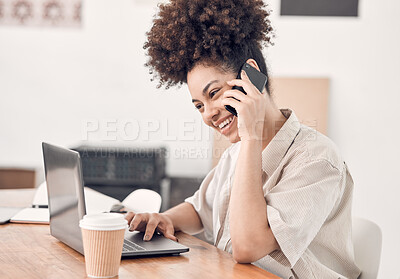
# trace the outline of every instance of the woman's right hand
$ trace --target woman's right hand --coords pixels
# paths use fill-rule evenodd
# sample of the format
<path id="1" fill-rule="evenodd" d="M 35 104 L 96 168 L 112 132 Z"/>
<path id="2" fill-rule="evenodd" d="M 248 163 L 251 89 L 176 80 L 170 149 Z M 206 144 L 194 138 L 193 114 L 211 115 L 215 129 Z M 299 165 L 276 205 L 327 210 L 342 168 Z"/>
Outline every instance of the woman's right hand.
<path id="1" fill-rule="evenodd" d="M 141 232 L 145 232 L 144 241 L 150 241 L 153 236 L 154 232 L 158 232 L 163 234 L 167 238 L 178 242 L 178 239 L 174 235 L 175 230 L 172 221 L 168 216 L 161 213 L 139 213 L 135 214 L 134 212 L 128 212 L 125 216 L 125 218 L 128 222 L 129 226 L 129 230 L 132 231 L 136 230 Z"/>

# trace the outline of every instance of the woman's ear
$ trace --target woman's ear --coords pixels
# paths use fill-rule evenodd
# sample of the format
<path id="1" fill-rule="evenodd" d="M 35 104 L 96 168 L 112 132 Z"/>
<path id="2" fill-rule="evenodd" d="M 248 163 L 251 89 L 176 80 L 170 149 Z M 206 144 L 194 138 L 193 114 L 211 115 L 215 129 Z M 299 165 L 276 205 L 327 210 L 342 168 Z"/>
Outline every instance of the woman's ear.
<path id="1" fill-rule="evenodd" d="M 251 58 L 249 59 L 245 62 L 251 65 L 251 66 L 255 68 L 259 71 L 260 71 L 259 66 L 258 68 L 257 62 L 253 59 Z"/>

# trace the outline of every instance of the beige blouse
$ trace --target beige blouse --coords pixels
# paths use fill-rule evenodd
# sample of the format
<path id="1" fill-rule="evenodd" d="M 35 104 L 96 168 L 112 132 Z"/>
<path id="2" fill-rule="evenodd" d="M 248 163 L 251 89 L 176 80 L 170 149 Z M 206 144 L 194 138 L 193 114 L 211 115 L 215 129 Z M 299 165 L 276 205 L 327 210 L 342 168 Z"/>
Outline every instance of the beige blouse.
<path id="1" fill-rule="evenodd" d="M 294 113 L 289 110 L 281 110 L 287 120 L 270 143 L 262 152 L 263 187 L 267 210 L 268 222 L 279 245 L 280 249 L 258 260 L 254 264 L 283 278 L 325 279 L 334 278 L 357 278 L 360 272 L 354 261 L 351 214 L 353 182 L 347 167 L 332 141 L 315 130 L 300 124 Z M 202 221 L 206 238 L 219 248 L 232 253 L 229 225 L 229 208 L 230 193 L 233 182 L 235 167 L 240 148 L 240 141 L 229 147 L 222 156 L 217 166 L 208 174 L 195 194 L 184 201 L 193 204 Z"/>

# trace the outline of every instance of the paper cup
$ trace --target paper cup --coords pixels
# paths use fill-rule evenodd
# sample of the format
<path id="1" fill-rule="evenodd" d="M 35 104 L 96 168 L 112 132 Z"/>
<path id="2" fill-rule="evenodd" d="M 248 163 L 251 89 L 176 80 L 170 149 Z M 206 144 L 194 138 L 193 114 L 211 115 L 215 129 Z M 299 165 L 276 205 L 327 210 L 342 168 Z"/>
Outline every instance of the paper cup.
<path id="1" fill-rule="evenodd" d="M 80 222 L 84 249 L 86 270 L 88 277 L 95 278 L 111 278 L 117 276 L 120 264 L 124 238 L 125 231 L 127 227 L 127 222 L 122 214 L 114 213 L 101 213 L 97 214 L 85 215 L 83 219 Z"/>

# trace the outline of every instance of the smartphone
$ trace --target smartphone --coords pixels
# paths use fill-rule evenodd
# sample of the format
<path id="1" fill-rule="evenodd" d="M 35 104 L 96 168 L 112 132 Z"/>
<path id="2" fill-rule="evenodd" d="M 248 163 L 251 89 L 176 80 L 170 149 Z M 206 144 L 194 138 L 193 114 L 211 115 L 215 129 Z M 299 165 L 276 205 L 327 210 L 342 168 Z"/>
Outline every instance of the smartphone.
<path id="1" fill-rule="evenodd" d="M 249 64 L 248 63 L 244 63 L 240 69 L 238 75 L 237 74 L 237 79 L 241 79 L 241 71 L 244 70 L 252 83 L 253 83 L 258 90 L 262 93 L 267 81 L 267 76 L 256 69 Z M 225 108 L 234 115 L 237 116 L 237 114 L 236 110 L 232 107 L 228 105 L 225 105 Z M 235 89 L 239 90 L 245 94 L 247 94 L 246 93 L 242 87 L 237 86 L 233 86 L 233 88 L 231 89 Z"/>

